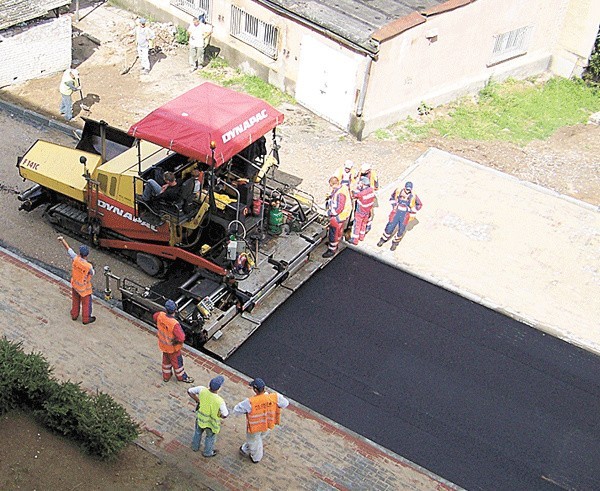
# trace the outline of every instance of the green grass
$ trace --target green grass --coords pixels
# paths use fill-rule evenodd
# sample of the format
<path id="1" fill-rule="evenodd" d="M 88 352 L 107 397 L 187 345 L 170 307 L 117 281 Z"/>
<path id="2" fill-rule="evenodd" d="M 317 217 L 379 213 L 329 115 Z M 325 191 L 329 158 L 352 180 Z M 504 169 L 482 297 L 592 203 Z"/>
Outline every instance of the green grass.
<path id="1" fill-rule="evenodd" d="M 258 77 L 244 73 L 237 69 L 231 68 L 222 57 L 217 57 L 212 59 L 208 65 L 203 69 L 201 75 L 202 77 L 238 91 L 244 92 L 267 102 L 271 105 L 276 107 L 285 102 L 294 103 L 294 99 Z"/>
<path id="2" fill-rule="evenodd" d="M 467 98 L 435 111 L 446 115 L 430 118 L 424 122 L 408 119 L 386 130 L 390 134 L 400 141 L 419 140 L 435 134 L 448 138 L 488 141 L 507 141 L 522 145 L 537 139 L 546 139 L 561 127 L 586 122 L 590 114 L 600 110 L 600 91 L 578 80 L 571 80 L 560 78 L 554 78 L 544 83 L 509 80 L 502 84 L 490 83 L 480 93 L 477 101 Z M 381 130 L 375 134 L 376 138 L 386 138 Z"/>

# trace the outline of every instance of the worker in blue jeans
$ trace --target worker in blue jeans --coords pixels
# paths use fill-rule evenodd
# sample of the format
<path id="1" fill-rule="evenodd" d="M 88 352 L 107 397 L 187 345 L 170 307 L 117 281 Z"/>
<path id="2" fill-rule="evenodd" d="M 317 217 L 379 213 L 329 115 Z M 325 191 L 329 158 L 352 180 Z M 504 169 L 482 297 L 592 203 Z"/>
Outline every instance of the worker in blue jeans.
<path id="1" fill-rule="evenodd" d="M 200 450 L 202 435 L 205 433 L 204 447 L 203 456 L 207 458 L 215 456 L 217 452 L 214 448 L 216 437 L 220 430 L 221 420 L 226 418 L 230 414 L 222 397 L 217 394 L 225 379 L 220 375 L 210 380 L 209 387 L 198 386 L 188 389 L 188 395 L 197 403 L 196 410 L 196 420 L 195 429 L 191 449 L 196 452 Z"/>

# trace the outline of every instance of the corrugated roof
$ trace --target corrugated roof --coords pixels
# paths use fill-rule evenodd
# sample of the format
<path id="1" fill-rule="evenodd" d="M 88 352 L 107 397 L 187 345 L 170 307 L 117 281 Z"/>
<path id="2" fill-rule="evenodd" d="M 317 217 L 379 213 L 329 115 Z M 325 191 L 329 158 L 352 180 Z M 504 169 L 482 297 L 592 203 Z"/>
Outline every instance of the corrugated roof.
<path id="1" fill-rule="evenodd" d="M 15 25 L 44 16 L 52 10 L 70 4 L 72 0 L 0 0 L 0 30 L 6 29 Z"/>
<path id="2" fill-rule="evenodd" d="M 396 34 L 420 23 L 417 18 L 422 18 L 424 23 L 426 15 L 448 10 L 444 4 L 453 4 L 451 8 L 456 8 L 457 0 L 301 0 L 257 0 L 258 2 L 298 19 L 303 19 L 351 45 L 375 54 L 378 49 L 378 41 L 391 37 L 396 26 L 401 29 Z M 381 35 L 378 40 L 373 39 L 373 34 L 377 32 Z M 458 0 L 461 3 L 468 3 L 475 0 Z"/>

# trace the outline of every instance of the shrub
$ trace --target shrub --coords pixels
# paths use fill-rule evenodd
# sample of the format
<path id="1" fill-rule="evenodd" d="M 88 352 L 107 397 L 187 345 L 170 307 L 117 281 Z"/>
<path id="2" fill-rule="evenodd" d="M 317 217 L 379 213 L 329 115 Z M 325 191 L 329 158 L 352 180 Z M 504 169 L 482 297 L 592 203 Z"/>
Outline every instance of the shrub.
<path id="1" fill-rule="evenodd" d="M 175 36 L 175 41 L 180 44 L 185 45 L 187 45 L 189 41 L 189 34 L 187 31 L 187 29 L 181 26 L 177 26 Z"/>
<path id="2" fill-rule="evenodd" d="M 87 394 L 80 385 L 69 381 L 62 383 L 51 376 L 53 370 L 42 355 L 38 353 L 24 354 L 20 343 L 14 343 L 0 338 L 0 414 L 17 407 L 32 410 L 34 415 L 50 429 L 78 442 L 84 450 L 103 459 L 112 458 L 125 446 L 137 438 L 139 428 L 122 406 L 107 394 L 99 393 L 94 396 Z"/>

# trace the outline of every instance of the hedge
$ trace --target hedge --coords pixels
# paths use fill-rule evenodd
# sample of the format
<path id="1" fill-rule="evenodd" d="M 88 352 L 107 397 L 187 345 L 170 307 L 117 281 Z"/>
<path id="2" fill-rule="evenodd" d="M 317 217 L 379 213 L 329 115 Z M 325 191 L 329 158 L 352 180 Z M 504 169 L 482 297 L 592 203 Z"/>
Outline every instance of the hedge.
<path id="1" fill-rule="evenodd" d="M 110 396 L 101 392 L 91 395 L 84 391 L 78 383 L 58 381 L 52 374 L 52 369 L 41 353 L 24 353 L 21 343 L 16 343 L 3 338 L 0 342 L 0 415 L 17 408 L 29 410 L 48 428 L 77 442 L 86 452 L 104 459 L 114 458 L 120 450 L 139 436 L 139 426 L 132 419 L 123 407 Z"/>

